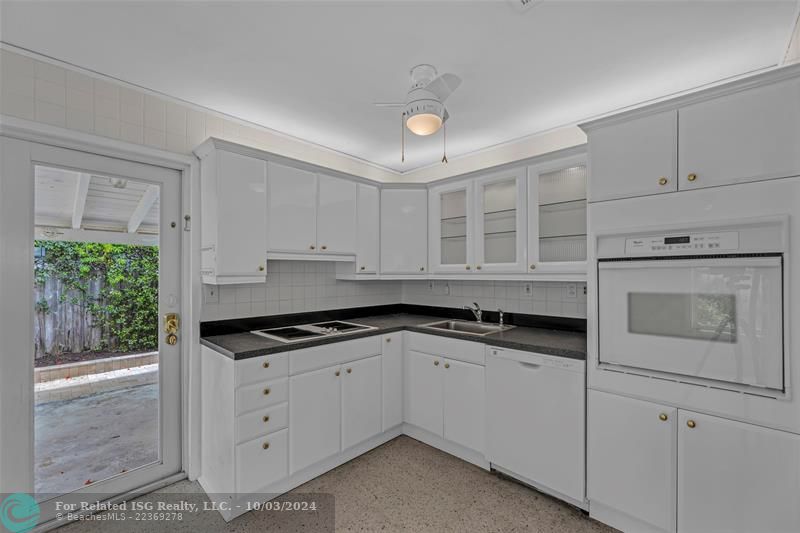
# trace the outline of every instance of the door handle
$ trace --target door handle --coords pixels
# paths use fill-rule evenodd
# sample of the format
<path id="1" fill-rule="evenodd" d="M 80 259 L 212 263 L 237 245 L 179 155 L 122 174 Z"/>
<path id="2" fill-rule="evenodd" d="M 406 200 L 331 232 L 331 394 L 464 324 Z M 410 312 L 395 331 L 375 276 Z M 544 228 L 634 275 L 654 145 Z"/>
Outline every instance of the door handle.
<path id="1" fill-rule="evenodd" d="M 169 334 L 177 334 L 179 330 L 179 317 L 177 313 L 168 313 L 164 315 L 164 331 Z"/>

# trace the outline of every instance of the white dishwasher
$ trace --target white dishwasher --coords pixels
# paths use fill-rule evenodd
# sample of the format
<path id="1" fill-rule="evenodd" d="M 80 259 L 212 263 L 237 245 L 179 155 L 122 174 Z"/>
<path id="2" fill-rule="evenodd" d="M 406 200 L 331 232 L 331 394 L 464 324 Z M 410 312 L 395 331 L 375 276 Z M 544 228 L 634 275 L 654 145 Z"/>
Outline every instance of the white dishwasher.
<path id="1" fill-rule="evenodd" d="M 514 350 L 487 347 L 486 370 L 486 436 L 486 457 L 496 470 L 581 507 L 586 508 L 585 497 L 585 361 Z"/>

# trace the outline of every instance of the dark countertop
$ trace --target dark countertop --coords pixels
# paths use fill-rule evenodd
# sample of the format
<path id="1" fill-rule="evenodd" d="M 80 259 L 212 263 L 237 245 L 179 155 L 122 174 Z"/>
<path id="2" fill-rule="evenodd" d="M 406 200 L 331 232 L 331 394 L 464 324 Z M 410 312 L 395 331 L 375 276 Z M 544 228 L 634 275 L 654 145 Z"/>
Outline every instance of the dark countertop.
<path id="1" fill-rule="evenodd" d="M 586 333 L 582 331 L 571 331 L 538 327 L 518 326 L 506 331 L 480 336 L 424 328 L 419 325 L 447 319 L 440 316 L 435 316 L 406 313 L 389 314 L 346 319 L 356 323 L 376 327 L 376 329 L 349 334 L 333 336 L 293 343 L 286 343 L 264 337 L 247 332 L 240 332 L 202 337 L 200 343 L 235 360 L 245 359 L 273 353 L 296 350 L 337 342 L 378 335 L 404 330 L 482 343 L 493 346 L 534 352 L 580 360 L 586 360 Z"/>

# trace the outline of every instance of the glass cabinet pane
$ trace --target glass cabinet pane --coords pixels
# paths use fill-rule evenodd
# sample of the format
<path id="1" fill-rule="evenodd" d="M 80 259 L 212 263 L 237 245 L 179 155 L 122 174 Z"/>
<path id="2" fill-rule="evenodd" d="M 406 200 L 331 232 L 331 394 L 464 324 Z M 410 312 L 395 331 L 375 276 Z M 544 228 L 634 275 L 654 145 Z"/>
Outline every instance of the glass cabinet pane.
<path id="1" fill-rule="evenodd" d="M 483 225 L 484 255 L 483 259 L 485 263 L 514 263 L 518 260 L 516 256 L 517 246 L 517 206 L 517 184 L 515 179 L 509 179 L 484 186 L 482 195 L 483 201 Z"/>
<path id="2" fill-rule="evenodd" d="M 539 259 L 543 262 L 586 261 L 586 180 L 587 174 L 585 164 L 545 173 L 539 175 L 538 191 L 539 201 Z"/>
<path id="3" fill-rule="evenodd" d="M 441 265 L 457 265 L 466 264 L 467 260 L 467 197 L 466 190 L 459 190 L 441 194 L 441 234 L 440 242 L 441 250 Z"/>

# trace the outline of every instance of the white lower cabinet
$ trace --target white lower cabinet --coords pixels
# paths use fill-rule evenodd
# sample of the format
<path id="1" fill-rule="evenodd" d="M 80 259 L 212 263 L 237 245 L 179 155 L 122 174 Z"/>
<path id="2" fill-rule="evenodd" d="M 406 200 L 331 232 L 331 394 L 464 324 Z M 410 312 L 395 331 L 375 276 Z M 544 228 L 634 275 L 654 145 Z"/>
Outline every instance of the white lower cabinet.
<path id="1" fill-rule="evenodd" d="M 687 411 L 680 411 L 678 425 L 678 529 L 680 533 L 737 532 L 784 533 L 800 531 L 800 436 L 780 431 Z"/>
<path id="2" fill-rule="evenodd" d="M 406 364 L 404 404 L 404 418 L 406 422 L 430 432 L 440 437 L 443 437 L 443 396 L 442 375 L 440 371 L 442 366 L 442 358 L 410 350 L 406 354 Z"/>
<path id="3" fill-rule="evenodd" d="M 380 433 L 382 426 L 381 393 L 381 356 L 374 356 L 369 358 L 342 365 L 341 379 L 341 396 L 342 400 L 341 427 L 342 449 L 346 449 Z"/>
<path id="4" fill-rule="evenodd" d="M 587 494 L 590 501 L 590 511 L 594 516 L 596 503 L 614 511 L 614 517 L 610 518 L 604 514 L 597 515 L 597 519 L 627 531 L 675 531 L 677 456 L 676 444 L 677 410 L 652 403 L 590 390 L 588 395 L 587 456 Z"/>
<path id="5" fill-rule="evenodd" d="M 284 429 L 270 435 L 243 443 L 236 447 L 236 486 L 237 492 L 242 493 L 254 492 L 265 486 L 269 481 L 282 479 L 287 477 L 288 430 Z"/>
<path id="6" fill-rule="evenodd" d="M 462 445 L 479 452 L 484 452 L 484 412 L 485 406 L 484 389 L 484 367 L 474 364 L 445 358 L 443 376 L 443 435 L 445 439 Z"/>
<path id="7" fill-rule="evenodd" d="M 290 377 L 289 423 L 290 435 L 290 475 L 339 452 L 341 443 L 341 368 L 338 365 Z"/>

